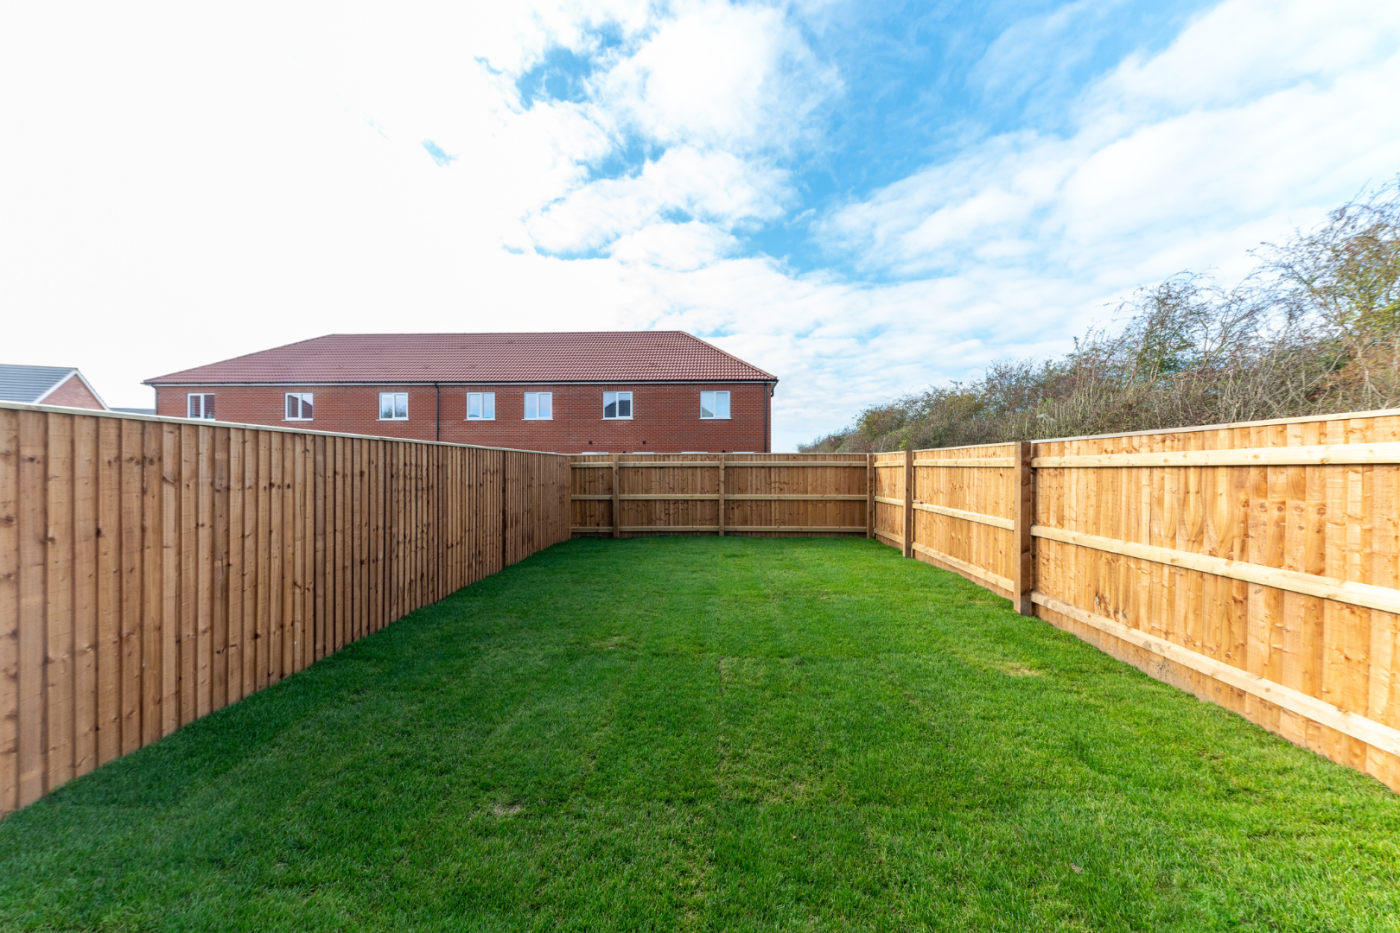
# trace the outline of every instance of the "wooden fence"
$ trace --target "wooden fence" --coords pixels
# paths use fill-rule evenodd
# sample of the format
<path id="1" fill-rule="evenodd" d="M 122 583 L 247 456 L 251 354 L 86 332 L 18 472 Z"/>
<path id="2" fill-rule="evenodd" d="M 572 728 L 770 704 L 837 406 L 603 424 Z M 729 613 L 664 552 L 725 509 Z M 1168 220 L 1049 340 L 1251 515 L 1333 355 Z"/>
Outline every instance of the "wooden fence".
<path id="1" fill-rule="evenodd" d="M 869 534 L 871 517 L 870 459 L 865 455 L 740 454 L 696 455 L 603 454 L 572 456 L 572 532 L 577 535 L 645 536 L 659 534 L 699 534 L 775 536 Z"/>
<path id="2" fill-rule="evenodd" d="M 1163 680 L 1235 711 L 1294 742 L 1373 776 L 1400 792 L 1400 451 L 1400 413 L 1387 412 L 1142 433 L 875 455 L 875 534 L 912 556 L 956 572 L 1008 598 L 1018 606 Z"/>
<path id="3" fill-rule="evenodd" d="M 1240 713 L 1281 736 L 1400 787 L 1400 413 L 1370 413 L 1158 432 L 869 455 L 556 455 L 0 404 L 0 814 L 273 682 L 410 612 L 573 534 L 867 535 L 972 580 L 1156 677 Z"/>
<path id="4" fill-rule="evenodd" d="M 409 613 L 568 536 L 568 460 L 559 455 L 112 414 L 0 403 L 0 815 L 27 804 L 74 777 L 169 734 L 188 722 L 249 695 Z"/>

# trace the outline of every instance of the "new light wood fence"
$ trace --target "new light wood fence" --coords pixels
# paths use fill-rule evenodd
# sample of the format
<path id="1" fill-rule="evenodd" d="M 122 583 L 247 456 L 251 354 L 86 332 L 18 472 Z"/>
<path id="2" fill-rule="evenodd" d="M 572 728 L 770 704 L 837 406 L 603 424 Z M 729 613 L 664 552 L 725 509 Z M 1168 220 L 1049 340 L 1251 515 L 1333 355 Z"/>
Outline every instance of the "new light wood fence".
<path id="1" fill-rule="evenodd" d="M 696 455 L 605 454 L 573 456 L 572 531 L 577 535 L 645 536 L 660 534 L 703 534 L 764 536 L 867 535 L 870 529 L 870 462 L 866 455 L 738 454 Z"/>
<path id="2" fill-rule="evenodd" d="M 862 535 L 878 537 L 916 558 L 956 572 L 1139 668 L 1400 789 L 1400 413 L 1373 413 L 1137 434 L 870 455 L 555 455 L 0 404 L 0 814 L 275 681 L 412 611 L 570 535 Z"/>
<path id="3" fill-rule="evenodd" d="M 568 458 L 548 454 L 0 404 L 0 815 L 25 805 L 76 776 L 171 733 L 185 724 L 265 687 L 416 609 L 568 537 Z"/>
<path id="4" fill-rule="evenodd" d="M 1012 600 L 1023 613 L 1034 614 L 1161 679 L 1234 711 L 1306 748 L 1372 775 L 1400 792 L 1400 483 L 1400 413 L 1388 412 L 1013 444 L 875 455 L 875 534 L 910 555 L 956 572 Z"/>

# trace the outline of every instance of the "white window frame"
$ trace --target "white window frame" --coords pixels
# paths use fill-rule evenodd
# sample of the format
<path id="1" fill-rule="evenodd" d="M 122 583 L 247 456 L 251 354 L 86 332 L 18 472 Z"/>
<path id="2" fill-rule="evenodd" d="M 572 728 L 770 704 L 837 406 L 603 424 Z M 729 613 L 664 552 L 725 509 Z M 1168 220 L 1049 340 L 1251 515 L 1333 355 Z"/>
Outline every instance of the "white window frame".
<path id="1" fill-rule="evenodd" d="M 214 398 L 215 393 L 187 393 L 187 418 L 199 420 L 215 420 L 213 413 L 205 414 L 211 407 L 205 400 Z M 201 400 L 198 414 L 194 414 L 192 400 L 197 397 Z"/>
<path id="2" fill-rule="evenodd" d="M 525 392 L 523 403 L 523 420 L 552 420 L 552 392 Z M 549 414 L 542 416 L 538 414 L 540 399 L 545 399 Z M 533 417 L 530 413 L 532 400 L 534 402 L 536 413 Z"/>
<path id="3" fill-rule="evenodd" d="M 495 392 L 466 392 L 466 409 L 465 420 L 475 421 L 480 420 L 491 421 L 495 420 Z M 472 403 L 474 398 L 477 399 L 479 414 L 472 415 Z"/>
<path id="4" fill-rule="evenodd" d="M 701 391 L 701 420 L 732 420 L 731 413 L 731 393 L 727 390 Z M 718 396 L 723 396 L 723 406 L 724 414 L 718 414 L 719 409 Z M 707 395 L 712 397 L 708 409 L 712 414 L 705 414 L 707 408 L 705 401 Z"/>
<path id="5" fill-rule="evenodd" d="M 632 391 L 603 392 L 603 420 L 633 420 L 635 409 Z M 618 415 L 608 416 L 607 409 L 610 400 L 620 407 L 620 402 L 626 401 L 629 414 L 625 415 Z"/>
<path id="6" fill-rule="evenodd" d="M 379 397 L 379 421 L 409 421 L 408 406 L 408 392 L 380 392 Z M 384 417 L 385 406 L 384 401 L 386 397 L 393 397 L 390 409 L 392 414 L 389 418 Z M 396 413 L 398 409 L 397 403 L 400 396 L 403 400 L 403 412 L 401 416 Z"/>
<path id="7" fill-rule="evenodd" d="M 291 392 L 284 395 L 284 421 L 314 421 L 314 393 L 305 393 Z M 294 417 L 286 414 L 288 410 L 288 400 L 297 398 L 297 409 L 301 414 Z M 304 414 L 307 409 L 311 409 L 311 414 Z"/>

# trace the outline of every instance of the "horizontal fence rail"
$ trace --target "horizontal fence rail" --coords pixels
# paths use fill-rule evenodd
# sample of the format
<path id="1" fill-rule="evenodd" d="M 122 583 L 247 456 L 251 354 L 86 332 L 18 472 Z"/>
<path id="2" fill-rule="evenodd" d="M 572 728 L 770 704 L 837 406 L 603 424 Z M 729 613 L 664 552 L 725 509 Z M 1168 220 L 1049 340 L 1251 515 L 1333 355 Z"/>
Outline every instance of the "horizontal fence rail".
<path id="1" fill-rule="evenodd" d="M 850 455 L 724 454 L 698 460 L 696 455 L 633 455 L 580 455 L 573 457 L 572 532 L 576 535 L 610 535 L 614 537 L 663 534 L 770 535 L 871 535 L 871 458 L 852 459 Z"/>
<path id="2" fill-rule="evenodd" d="M 0 815 L 26 805 L 73 778 L 158 739 L 194 720 L 276 682 L 424 605 L 568 537 L 568 459 L 560 455 L 70 410 L 0 403 Z"/>
<path id="3" fill-rule="evenodd" d="M 1367 773 L 1400 792 L 1400 414 L 1385 412 L 1159 432 L 873 455 L 873 535 L 906 554 L 955 572 L 1012 600 L 1021 612 L 1038 616 L 1160 679 L 1228 708 L 1303 747 Z"/>

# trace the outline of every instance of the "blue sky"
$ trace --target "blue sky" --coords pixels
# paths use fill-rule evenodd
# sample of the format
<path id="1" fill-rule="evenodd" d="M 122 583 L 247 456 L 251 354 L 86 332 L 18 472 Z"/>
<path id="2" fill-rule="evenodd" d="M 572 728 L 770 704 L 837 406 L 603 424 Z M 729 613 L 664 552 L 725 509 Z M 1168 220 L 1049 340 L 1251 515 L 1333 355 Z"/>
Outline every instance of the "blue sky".
<path id="1" fill-rule="evenodd" d="M 843 425 L 867 403 L 975 373 L 994 359 L 1064 351 L 1089 322 L 1108 322 L 1116 300 L 1185 268 L 1240 276 L 1255 245 L 1318 222 L 1330 207 L 1400 172 L 1400 4 L 1375 2 L 1071 3 L 644 2 L 547 0 L 513 5 L 405 3 L 379 8 L 283 3 L 214 10 L 142 4 L 75 17 L 44 6 L 0 12 L 0 307 L 13 313 L 3 360 L 81 366 L 113 404 L 149 404 L 141 378 L 327 332 L 677 328 L 692 331 L 779 375 L 774 441 L 781 450 Z"/>

